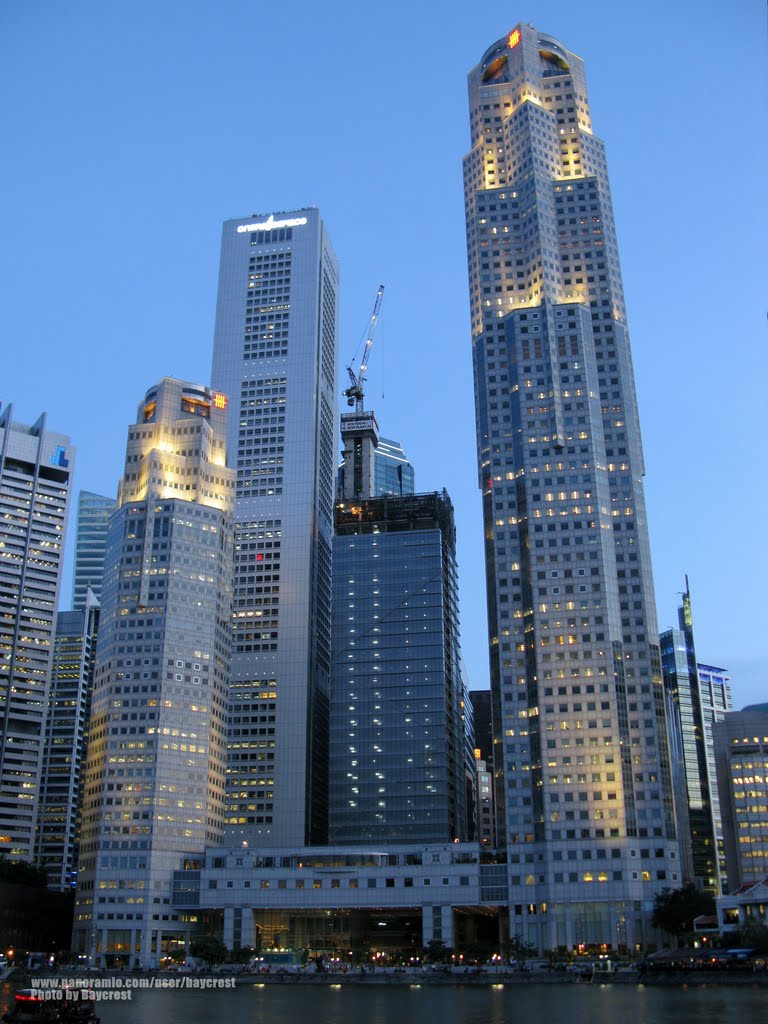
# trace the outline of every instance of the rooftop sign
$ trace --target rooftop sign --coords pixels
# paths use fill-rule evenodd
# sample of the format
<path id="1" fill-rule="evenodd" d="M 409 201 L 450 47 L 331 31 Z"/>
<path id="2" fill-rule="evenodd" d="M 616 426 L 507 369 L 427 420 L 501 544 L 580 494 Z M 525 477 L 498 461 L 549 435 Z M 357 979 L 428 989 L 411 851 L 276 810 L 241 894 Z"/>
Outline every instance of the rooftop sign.
<path id="1" fill-rule="evenodd" d="M 271 230 L 281 228 L 302 226 L 307 224 L 307 217 L 292 218 L 281 220 L 275 220 L 272 214 L 266 221 L 260 223 L 239 225 L 237 228 L 237 233 L 244 233 L 265 230 Z"/>

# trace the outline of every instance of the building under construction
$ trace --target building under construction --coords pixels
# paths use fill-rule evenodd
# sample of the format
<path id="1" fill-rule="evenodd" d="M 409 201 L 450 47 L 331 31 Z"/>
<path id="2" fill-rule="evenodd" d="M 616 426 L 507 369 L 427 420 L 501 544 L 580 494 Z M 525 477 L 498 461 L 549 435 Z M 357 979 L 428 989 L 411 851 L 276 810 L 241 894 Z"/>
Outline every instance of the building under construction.
<path id="1" fill-rule="evenodd" d="M 471 715 L 460 669 L 456 536 L 451 500 L 445 492 L 357 499 L 337 504 L 335 521 L 333 626 L 334 656 L 331 694 L 329 843 L 333 844 L 366 843 L 449 842 L 474 838 L 474 812 L 471 753 Z"/>

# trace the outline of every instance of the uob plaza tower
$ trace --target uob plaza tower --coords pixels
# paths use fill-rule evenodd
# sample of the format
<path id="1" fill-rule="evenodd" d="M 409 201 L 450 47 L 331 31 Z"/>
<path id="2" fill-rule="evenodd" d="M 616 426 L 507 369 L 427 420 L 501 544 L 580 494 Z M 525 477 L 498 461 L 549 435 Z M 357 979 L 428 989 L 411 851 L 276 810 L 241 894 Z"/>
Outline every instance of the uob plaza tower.
<path id="1" fill-rule="evenodd" d="M 500 844 L 508 853 L 510 931 L 543 948 L 599 944 L 632 949 L 647 935 L 649 902 L 659 889 L 681 885 L 643 481 L 644 468 L 627 325 L 603 142 L 593 135 L 582 60 L 557 41 L 524 24 L 491 46 L 469 76 L 471 149 L 463 161 L 475 380 L 479 479 L 484 502 L 491 666 Z"/>

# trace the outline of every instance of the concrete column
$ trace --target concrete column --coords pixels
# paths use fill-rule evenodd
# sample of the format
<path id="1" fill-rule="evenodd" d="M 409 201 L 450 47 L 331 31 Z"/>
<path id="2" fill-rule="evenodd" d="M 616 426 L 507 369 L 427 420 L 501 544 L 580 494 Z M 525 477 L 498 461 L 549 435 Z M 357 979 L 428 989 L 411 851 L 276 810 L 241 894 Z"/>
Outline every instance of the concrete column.
<path id="1" fill-rule="evenodd" d="M 422 945 L 426 948 L 432 940 L 434 936 L 433 931 L 433 909 L 432 905 L 425 905 L 421 907 L 422 925 Z"/>
<path id="2" fill-rule="evenodd" d="M 569 951 L 574 950 L 574 934 L 571 908 L 569 904 L 565 904 L 565 922 L 566 942 L 566 946 Z"/>
<path id="3" fill-rule="evenodd" d="M 241 934 L 241 948 L 248 948 L 255 945 L 255 937 L 254 918 L 253 909 L 246 907 L 242 907 Z"/>
<path id="4" fill-rule="evenodd" d="M 454 947 L 455 941 L 454 930 L 453 909 L 452 905 L 441 906 L 442 940 L 445 946 L 450 948 Z"/>
<path id="5" fill-rule="evenodd" d="M 234 936 L 234 907 L 228 907 L 224 909 L 223 941 L 229 950 L 233 950 Z"/>

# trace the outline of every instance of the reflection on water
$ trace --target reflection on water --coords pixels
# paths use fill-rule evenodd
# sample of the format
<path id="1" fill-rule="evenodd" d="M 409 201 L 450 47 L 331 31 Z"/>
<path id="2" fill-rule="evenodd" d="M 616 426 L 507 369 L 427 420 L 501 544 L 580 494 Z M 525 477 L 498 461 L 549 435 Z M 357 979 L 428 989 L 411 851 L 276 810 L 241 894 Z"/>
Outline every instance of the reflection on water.
<path id="1" fill-rule="evenodd" d="M 262 987 L 246 986 L 219 992 L 163 991 L 137 991 L 130 1002 L 99 1004 L 102 1024 L 239 1024 L 384 1024 L 530 1024 L 684 1024 L 768 1024 L 768 990 L 755 988 L 650 988 L 628 985 L 613 986 L 516 984 L 499 988 L 431 987 L 426 985 L 416 988 L 386 986 L 344 987 L 269 984 Z M 0 1005 L 8 999 L 9 991 L 0 992 Z"/>

